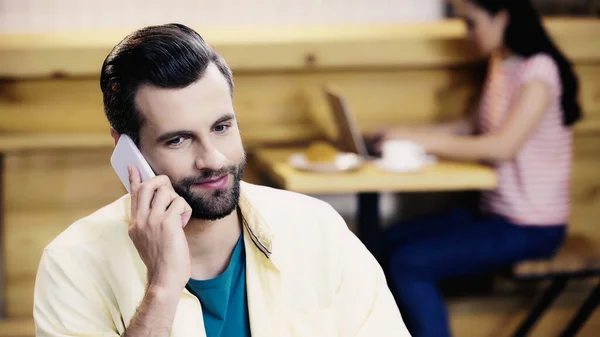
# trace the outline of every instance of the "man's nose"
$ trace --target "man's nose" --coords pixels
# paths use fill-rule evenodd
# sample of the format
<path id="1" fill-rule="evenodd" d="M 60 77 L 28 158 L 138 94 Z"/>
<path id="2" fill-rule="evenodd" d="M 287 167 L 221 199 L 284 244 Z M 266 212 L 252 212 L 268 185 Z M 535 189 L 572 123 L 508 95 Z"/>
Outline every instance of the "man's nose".
<path id="1" fill-rule="evenodd" d="M 196 166 L 198 170 L 208 169 L 216 171 L 222 169 L 224 165 L 226 157 L 215 147 L 210 144 L 205 144 L 200 150 L 196 160 Z"/>

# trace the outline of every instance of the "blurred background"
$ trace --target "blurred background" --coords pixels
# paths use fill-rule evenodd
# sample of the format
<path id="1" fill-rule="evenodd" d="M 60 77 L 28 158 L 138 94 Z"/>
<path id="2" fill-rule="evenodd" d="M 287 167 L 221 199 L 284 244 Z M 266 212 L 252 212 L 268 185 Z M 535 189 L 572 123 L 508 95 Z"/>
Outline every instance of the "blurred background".
<path id="1" fill-rule="evenodd" d="M 111 29 L 117 28 L 134 29 L 141 26 L 169 22 L 179 22 L 190 25 L 211 26 L 297 25 L 382 24 L 393 24 L 407 22 L 430 22 L 453 16 L 452 6 L 445 0 L 422 0 L 418 2 L 407 0 L 374 0 L 370 2 L 362 0 L 309 0 L 305 1 L 285 0 L 254 0 L 250 1 L 232 0 L 211 1 L 177 0 L 168 1 L 158 0 L 146 1 L 138 0 L 122 1 L 112 0 L 102 1 L 48 0 L 1 0 L 0 5 L 0 31 L 7 33 L 40 32 Z M 599 6 L 597 0 L 533 0 L 539 11 L 546 15 L 568 15 L 581 16 L 598 14 Z"/>
<path id="2" fill-rule="evenodd" d="M 233 70 L 236 83 L 235 106 L 250 160 L 245 181 L 276 185 L 273 178 L 252 159 L 257 151 L 264 148 L 298 145 L 335 137 L 329 109 L 321 92 L 324 82 L 339 86 L 363 132 L 388 123 L 414 125 L 447 120 L 463 114 L 479 94 L 486 65 L 465 40 L 465 28 L 446 0 L 168 0 L 0 0 L 0 159 L 2 179 L 0 185 L 0 336 L 33 336 L 32 309 L 33 285 L 41 251 L 51 240 L 73 222 L 126 193 L 109 164 L 112 142 L 102 108 L 98 74 L 103 60 L 112 47 L 130 31 L 145 25 L 179 22 L 193 27 L 226 58 Z M 581 98 L 585 119 L 576 127 L 571 231 L 595 240 L 600 238 L 600 31 L 598 23 L 600 0 L 534 0 L 553 38 L 574 63 L 581 82 Z M 500 273 L 443 284 L 455 336 L 507 336 L 527 312 L 543 282 L 516 282 Z M 438 191 L 382 192 L 379 206 L 384 225 L 397 218 L 404 219 L 473 201 L 478 191 Z M 564 326 L 594 284 L 585 280 L 572 283 L 534 330 L 533 336 L 553 336 Z M 309 193 L 330 203 L 343 215 L 351 229 L 356 231 L 357 193 Z M 600 329 L 600 314 L 594 314 L 582 330 L 580 336 L 597 336 Z"/>

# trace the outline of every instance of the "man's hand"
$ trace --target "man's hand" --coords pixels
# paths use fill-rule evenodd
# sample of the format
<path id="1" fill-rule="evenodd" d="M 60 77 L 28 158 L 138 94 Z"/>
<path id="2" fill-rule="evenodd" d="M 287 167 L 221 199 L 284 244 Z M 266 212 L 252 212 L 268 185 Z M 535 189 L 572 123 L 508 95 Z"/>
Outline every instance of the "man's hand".
<path id="1" fill-rule="evenodd" d="M 129 228 L 129 235 L 148 270 L 148 288 L 150 292 L 154 290 L 165 293 L 179 294 L 185 286 L 191 276 L 191 268 L 188 244 L 183 229 L 191 217 L 191 208 L 184 199 L 175 192 L 170 181 L 167 176 L 157 176 L 142 183 L 138 169 L 133 165 L 129 165 L 129 176 L 131 188 L 131 220 Z"/>
<path id="2" fill-rule="evenodd" d="M 175 192 L 168 177 L 164 176 L 157 176 L 142 183 L 139 171 L 134 165 L 129 165 L 129 177 L 131 189 L 131 219 L 129 229 L 129 235 L 148 270 L 148 281 L 146 293 L 135 314 L 126 330 L 124 337 L 169 337 L 177 306 L 183 289 L 191 277 L 191 268 L 188 244 L 183 230 L 191 216 L 191 208 L 184 199 Z"/>

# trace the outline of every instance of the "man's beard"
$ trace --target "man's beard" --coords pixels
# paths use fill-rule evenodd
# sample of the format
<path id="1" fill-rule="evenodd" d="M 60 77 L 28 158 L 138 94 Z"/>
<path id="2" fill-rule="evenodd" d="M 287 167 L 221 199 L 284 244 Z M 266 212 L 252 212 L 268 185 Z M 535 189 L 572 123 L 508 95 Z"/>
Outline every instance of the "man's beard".
<path id="1" fill-rule="evenodd" d="M 246 163 L 245 157 L 239 164 L 226 167 L 219 170 L 204 169 L 200 175 L 192 177 L 187 177 L 174 184 L 173 187 L 177 194 L 185 199 L 192 209 L 192 218 L 211 221 L 221 219 L 232 213 L 237 207 L 240 195 L 240 183 Z M 224 176 L 225 175 L 233 175 L 233 182 L 232 186 L 213 190 L 209 190 L 206 194 L 201 196 L 196 194 L 192 191 L 192 185 L 199 184 L 208 180 Z"/>

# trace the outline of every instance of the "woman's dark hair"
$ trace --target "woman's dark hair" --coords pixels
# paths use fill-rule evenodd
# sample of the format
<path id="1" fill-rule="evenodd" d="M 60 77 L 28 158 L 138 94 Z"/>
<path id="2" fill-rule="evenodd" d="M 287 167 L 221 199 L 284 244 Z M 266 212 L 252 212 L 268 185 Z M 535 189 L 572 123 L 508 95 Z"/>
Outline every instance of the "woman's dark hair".
<path id="1" fill-rule="evenodd" d="M 503 10 L 509 14 L 509 22 L 505 32 L 504 45 L 519 56 L 528 57 L 538 53 L 545 53 L 552 57 L 558 67 L 562 85 L 562 93 L 561 102 L 563 110 L 563 123 L 568 126 L 573 124 L 581 118 L 581 110 L 578 100 L 579 85 L 570 62 L 555 45 L 543 27 L 542 20 L 539 14 L 535 9 L 530 0 L 469 0 L 470 2 L 494 15 Z"/>

